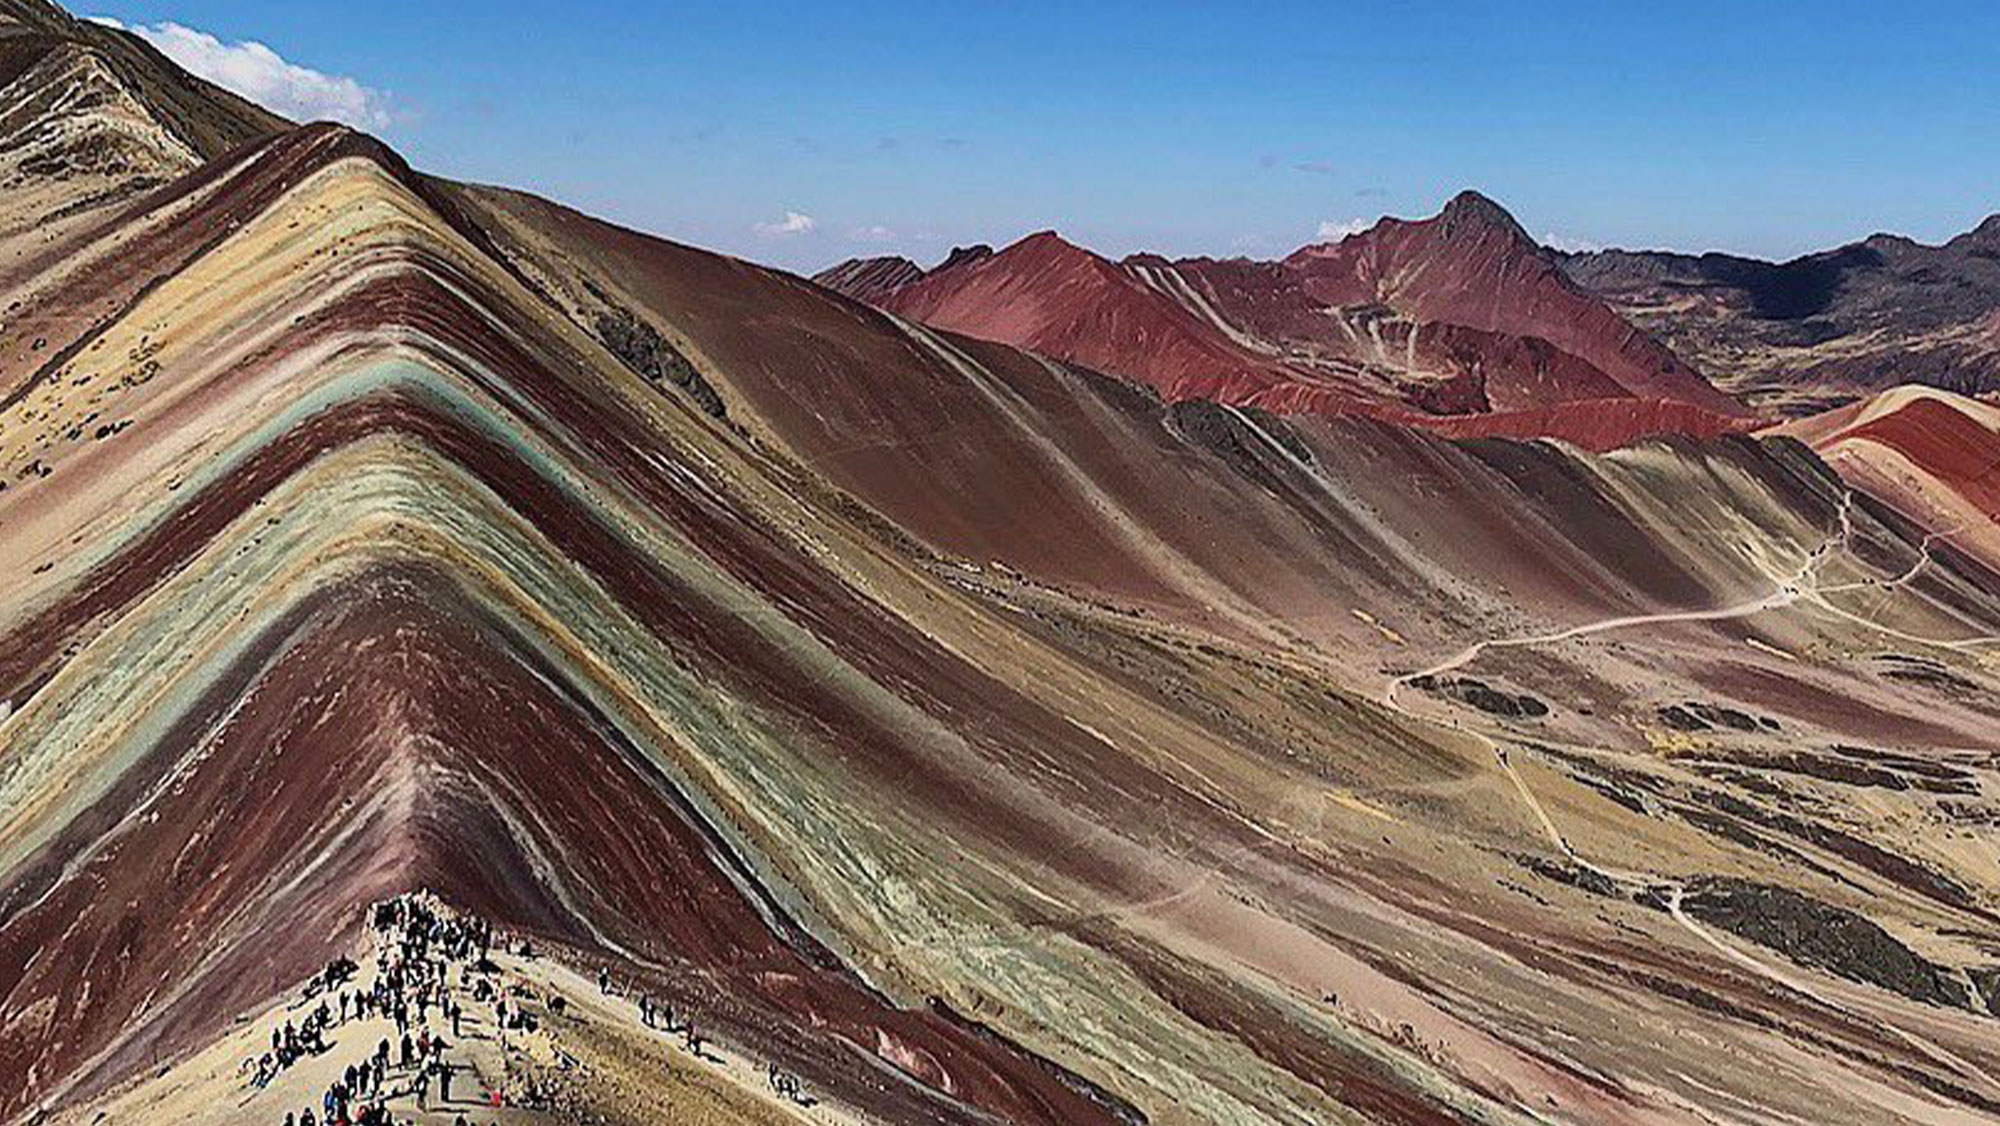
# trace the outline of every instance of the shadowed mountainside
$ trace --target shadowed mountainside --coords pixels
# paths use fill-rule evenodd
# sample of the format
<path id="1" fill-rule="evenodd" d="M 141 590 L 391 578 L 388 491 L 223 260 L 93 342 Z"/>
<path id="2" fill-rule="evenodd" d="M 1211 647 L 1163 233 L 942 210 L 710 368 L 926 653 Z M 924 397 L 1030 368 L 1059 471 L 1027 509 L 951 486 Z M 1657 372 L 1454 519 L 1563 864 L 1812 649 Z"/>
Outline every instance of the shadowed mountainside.
<path id="1" fill-rule="evenodd" d="M 2000 215 L 1937 247 L 1888 234 L 1780 264 L 1722 254 L 1695 255 L 1617 250 L 1566 256 L 1562 264 L 1570 275 L 1671 346 L 1720 385 L 1774 411 L 1798 417 L 1902 384 L 1921 384 L 1971 395 L 2000 390 Z"/>

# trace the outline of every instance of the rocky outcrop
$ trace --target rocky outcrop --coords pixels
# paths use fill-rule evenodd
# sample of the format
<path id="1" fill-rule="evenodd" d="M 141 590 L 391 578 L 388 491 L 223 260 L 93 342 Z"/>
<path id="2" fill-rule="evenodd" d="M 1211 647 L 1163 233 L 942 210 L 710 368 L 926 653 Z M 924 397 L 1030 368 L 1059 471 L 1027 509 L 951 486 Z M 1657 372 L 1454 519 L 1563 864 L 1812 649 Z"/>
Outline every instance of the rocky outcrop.
<path id="1" fill-rule="evenodd" d="M 1819 901 L 1794 890 L 1734 879 L 1712 878 L 1695 883 L 1682 903 L 1685 910 L 1697 919 L 1779 952 L 1801 964 L 1895 992 L 1910 999 L 1933 1005 L 1962 1006 L 1968 1002 L 1965 990 L 1949 971 L 1922 958 L 1871 920 L 1855 912 Z"/>
<path id="2" fill-rule="evenodd" d="M 620 308 L 598 315 L 596 326 L 599 338 L 611 352 L 636 373 L 655 384 L 668 384 L 684 390 L 709 416 L 720 419 L 726 417 L 726 407 L 716 390 L 690 361 L 662 337 L 652 325 L 638 319 L 630 310 Z"/>

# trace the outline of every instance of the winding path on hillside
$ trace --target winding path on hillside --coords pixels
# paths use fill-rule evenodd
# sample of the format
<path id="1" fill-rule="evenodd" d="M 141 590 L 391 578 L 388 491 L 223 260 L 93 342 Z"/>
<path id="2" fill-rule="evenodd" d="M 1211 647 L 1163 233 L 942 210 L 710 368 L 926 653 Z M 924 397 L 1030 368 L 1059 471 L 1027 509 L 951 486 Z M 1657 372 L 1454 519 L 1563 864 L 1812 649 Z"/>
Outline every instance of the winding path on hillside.
<path id="1" fill-rule="evenodd" d="M 1826 600 L 1826 594 L 1865 588 L 1900 590 L 1923 570 L 1938 534 L 1926 535 L 1913 566 L 1894 580 L 1864 580 L 1824 588 L 1818 583 L 1819 572 L 1834 555 L 1851 545 L 1853 491 L 1844 492 L 1839 514 L 1840 527 L 1815 548 L 1795 575 L 1776 579 L 1778 588 L 1764 597 L 1722 608 L 1619 616 L 1532 636 L 1483 640 L 1430 667 L 1392 679 L 1379 700 L 1389 710 L 1413 722 L 1446 729 L 1473 738 L 1487 747 L 1512 782 L 1558 852 L 1582 869 L 1635 893 L 1660 897 L 1673 920 L 1704 944 L 1738 965 L 1831 1010 L 1855 1019 L 1876 1021 L 1914 1049 L 1993 1092 L 2000 1092 L 2000 1084 L 1985 1070 L 1933 1042 L 1875 1014 L 1859 1011 L 1804 981 L 1727 942 L 1689 916 L 1683 908 L 1688 884 L 1677 878 L 1610 867 L 1583 856 L 1574 848 L 1513 762 L 1504 728 L 1496 735 L 1453 719 L 1436 719 L 1420 715 L 1400 702 L 1398 692 L 1413 681 L 1458 671 L 1490 650 L 1531 647 L 1618 630 L 1673 623 L 1726 621 L 1806 601 L 1893 636 L 1908 636 L 1838 608 Z M 1907 638 L 1951 649 L 2000 639 L 1989 636 L 1949 643 Z M 1578 748 L 1595 753 L 1599 748 Z"/>

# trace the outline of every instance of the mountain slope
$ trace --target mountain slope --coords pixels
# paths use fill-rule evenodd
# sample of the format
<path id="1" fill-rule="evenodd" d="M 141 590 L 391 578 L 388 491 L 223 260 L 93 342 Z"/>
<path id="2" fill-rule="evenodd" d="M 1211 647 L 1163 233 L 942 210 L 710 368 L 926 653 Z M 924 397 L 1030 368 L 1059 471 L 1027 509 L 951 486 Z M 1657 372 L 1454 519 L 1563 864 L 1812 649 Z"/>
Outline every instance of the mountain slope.
<path id="1" fill-rule="evenodd" d="M 14 224 L 0 230 L 0 239 L 10 239 L 68 221 L 186 173 L 244 143 L 288 126 L 283 120 L 227 92 L 186 74 L 137 36 L 74 17 L 41 0 L 0 0 L 0 182 L 15 199 L 8 210 Z"/>
<path id="2" fill-rule="evenodd" d="M 781 910 L 742 891 L 741 852 L 675 795 L 665 715 L 696 720 L 702 690 L 673 671 L 738 627 L 719 605 L 732 580 L 635 553 L 676 550 L 664 513 L 700 500 L 642 458 L 664 405 L 643 383 L 518 286 L 394 159 L 353 134 L 316 128 L 286 135 L 249 159 L 288 182 L 230 236 L 151 290 L 132 318 L 104 328 L 61 380 L 34 385 L 15 413 L 48 421 L 7 455 L 36 466 L 4 493 L 14 582 L 67 587 L 55 601 L 11 591 L 8 606 L 40 609 L 8 645 L 8 916 L 0 937 L 19 1014 L 3 1046 L 9 1072 L 43 1078 L 13 1097 L 89 1094 L 153 1054 L 182 1052 L 231 1014 L 302 977 L 351 942 L 357 905 L 423 886 L 550 942 L 584 943 L 713 970 L 795 999 L 747 1011 L 803 1006 L 825 1029 L 822 1041 L 918 1052 L 953 1100 L 920 1112 L 925 1096 L 883 1095 L 900 1116 L 957 1117 L 973 1104 L 1018 1120 L 1087 1121 L 1102 1114 L 1085 1095 L 943 1016 L 896 1009 L 841 970 Z M 125 531 L 36 570 L 42 535 L 80 520 Z M 575 647 L 603 630 L 624 631 L 625 671 L 593 682 Z M 148 881 L 113 948 L 50 940 L 124 911 L 126 880 Z M 121 718 L 144 713 L 172 686 L 166 728 L 135 746 Z M 753 679 L 754 650 L 782 644 L 754 629 L 729 644 Z M 167 817 L 145 778 L 183 773 Z M 178 856 L 165 887 L 128 856 Z M 86 640 L 96 654 L 123 653 L 99 676 L 69 648 Z M 138 381 L 124 364 L 141 332 L 151 369 Z M 65 785 L 24 802 L 58 760 Z M 324 797 L 345 791 L 368 801 L 351 816 Z M 513 749 L 531 744 L 556 757 L 538 763 Z M 747 517 L 719 533 L 755 535 Z"/>
<path id="3" fill-rule="evenodd" d="M 330 959 L 353 959 L 353 989 L 430 960 L 376 924 L 378 903 L 423 904 L 497 928 L 498 945 L 451 967 L 458 1100 L 422 1117 L 400 1064 L 385 1099 L 398 1119 L 448 1120 L 471 1092 L 500 1121 L 1010 1122 L 1657 1123 L 1736 1117 L 1947 1123 L 2000 1112 L 1990 1005 L 1999 878 L 1989 866 L 1995 671 L 1978 656 L 2000 627 L 2000 576 L 1841 480 L 1791 438 L 1656 441 L 1599 457 L 1547 443 L 1457 441 L 1386 422 L 1187 402 L 1031 353 L 898 319 L 793 276 L 617 228 L 527 195 L 424 178 L 371 138 L 319 125 L 252 142 L 54 242 L 11 277 L 46 341 L 0 363 L 0 1075 L 0 1121 L 272 1121 L 310 1103 L 395 1026 L 379 1017 L 329 1025 L 326 1046 L 259 1086 L 241 1065 L 323 1002 Z M 645 995 L 712 1042 L 666 1035 L 637 1005 Z M 801 1077 L 811 1108 L 781 1096 L 778 1075 Z"/>
<path id="4" fill-rule="evenodd" d="M 143 290 L 145 279 L 167 275 L 190 248 L 218 237 L 221 227 L 204 230 L 184 208 L 213 197 L 212 186 L 229 175 L 214 165 L 236 148 L 290 126 L 275 116 L 185 73 L 136 36 L 73 17 L 43 0 L 0 0 L 0 290 L 8 331 L 0 339 L 0 394 L 12 394 L 19 382 L 52 362 L 82 330 Z M 45 298 L 56 288 L 65 288 L 64 317 L 51 319 Z M 104 300 L 99 306 L 77 299 L 87 289 Z M 158 191 L 171 182 L 180 190 Z"/>
<path id="5" fill-rule="evenodd" d="M 1905 387 L 1779 427 L 1777 431 L 1809 443 L 1851 482 L 1890 503 L 1955 548 L 1972 553 L 1994 566 L 2000 566 L 2000 407 L 1923 387 Z"/>

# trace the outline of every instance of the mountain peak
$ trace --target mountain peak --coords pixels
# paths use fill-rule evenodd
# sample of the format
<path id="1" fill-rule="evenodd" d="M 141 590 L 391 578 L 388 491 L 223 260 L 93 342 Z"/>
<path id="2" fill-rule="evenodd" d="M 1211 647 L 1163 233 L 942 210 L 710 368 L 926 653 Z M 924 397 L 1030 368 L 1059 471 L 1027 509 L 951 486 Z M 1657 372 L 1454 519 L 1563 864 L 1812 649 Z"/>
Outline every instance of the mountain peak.
<path id="1" fill-rule="evenodd" d="M 1476 190 L 1466 189 L 1453 197 L 1445 206 L 1438 217 L 1450 233 L 1465 231 L 1476 232 L 1496 229 L 1523 239 L 1529 238 L 1518 222 L 1503 206 Z"/>
<path id="2" fill-rule="evenodd" d="M 1054 229 L 1044 229 L 1029 234 L 1017 241 L 1011 249 L 1018 247 L 1039 247 L 1081 249 L 1063 237 Z"/>
<path id="3" fill-rule="evenodd" d="M 13 23 L 50 30 L 65 28 L 76 23 L 76 18 L 68 12 L 47 0 L 0 0 L 0 24 Z"/>
<path id="4" fill-rule="evenodd" d="M 2000 245 L 2000 212 L 1989 216 L 1969 233 L 1969 237 L 1979 242 Z"/>
<path id="5" fill-rule="evenodd" d="M 1011 260 L 1025 260 L 1041 264 L 1044 269 L 1050 266 L 1103 262 L 1102 258 L 1094 252 L 1066 239 L 1053 229 L 1034 232 L 1024 237 L 1000 252 L 999 256 Z"/>
<path id="6" fill-rule="evenodd" d="M 981 261 L 994 256 L 995 250 L 990 244 L 978 243 L 970 245 L 954 247 L 947 256 L 932 272 L 939 272 Z"/>

